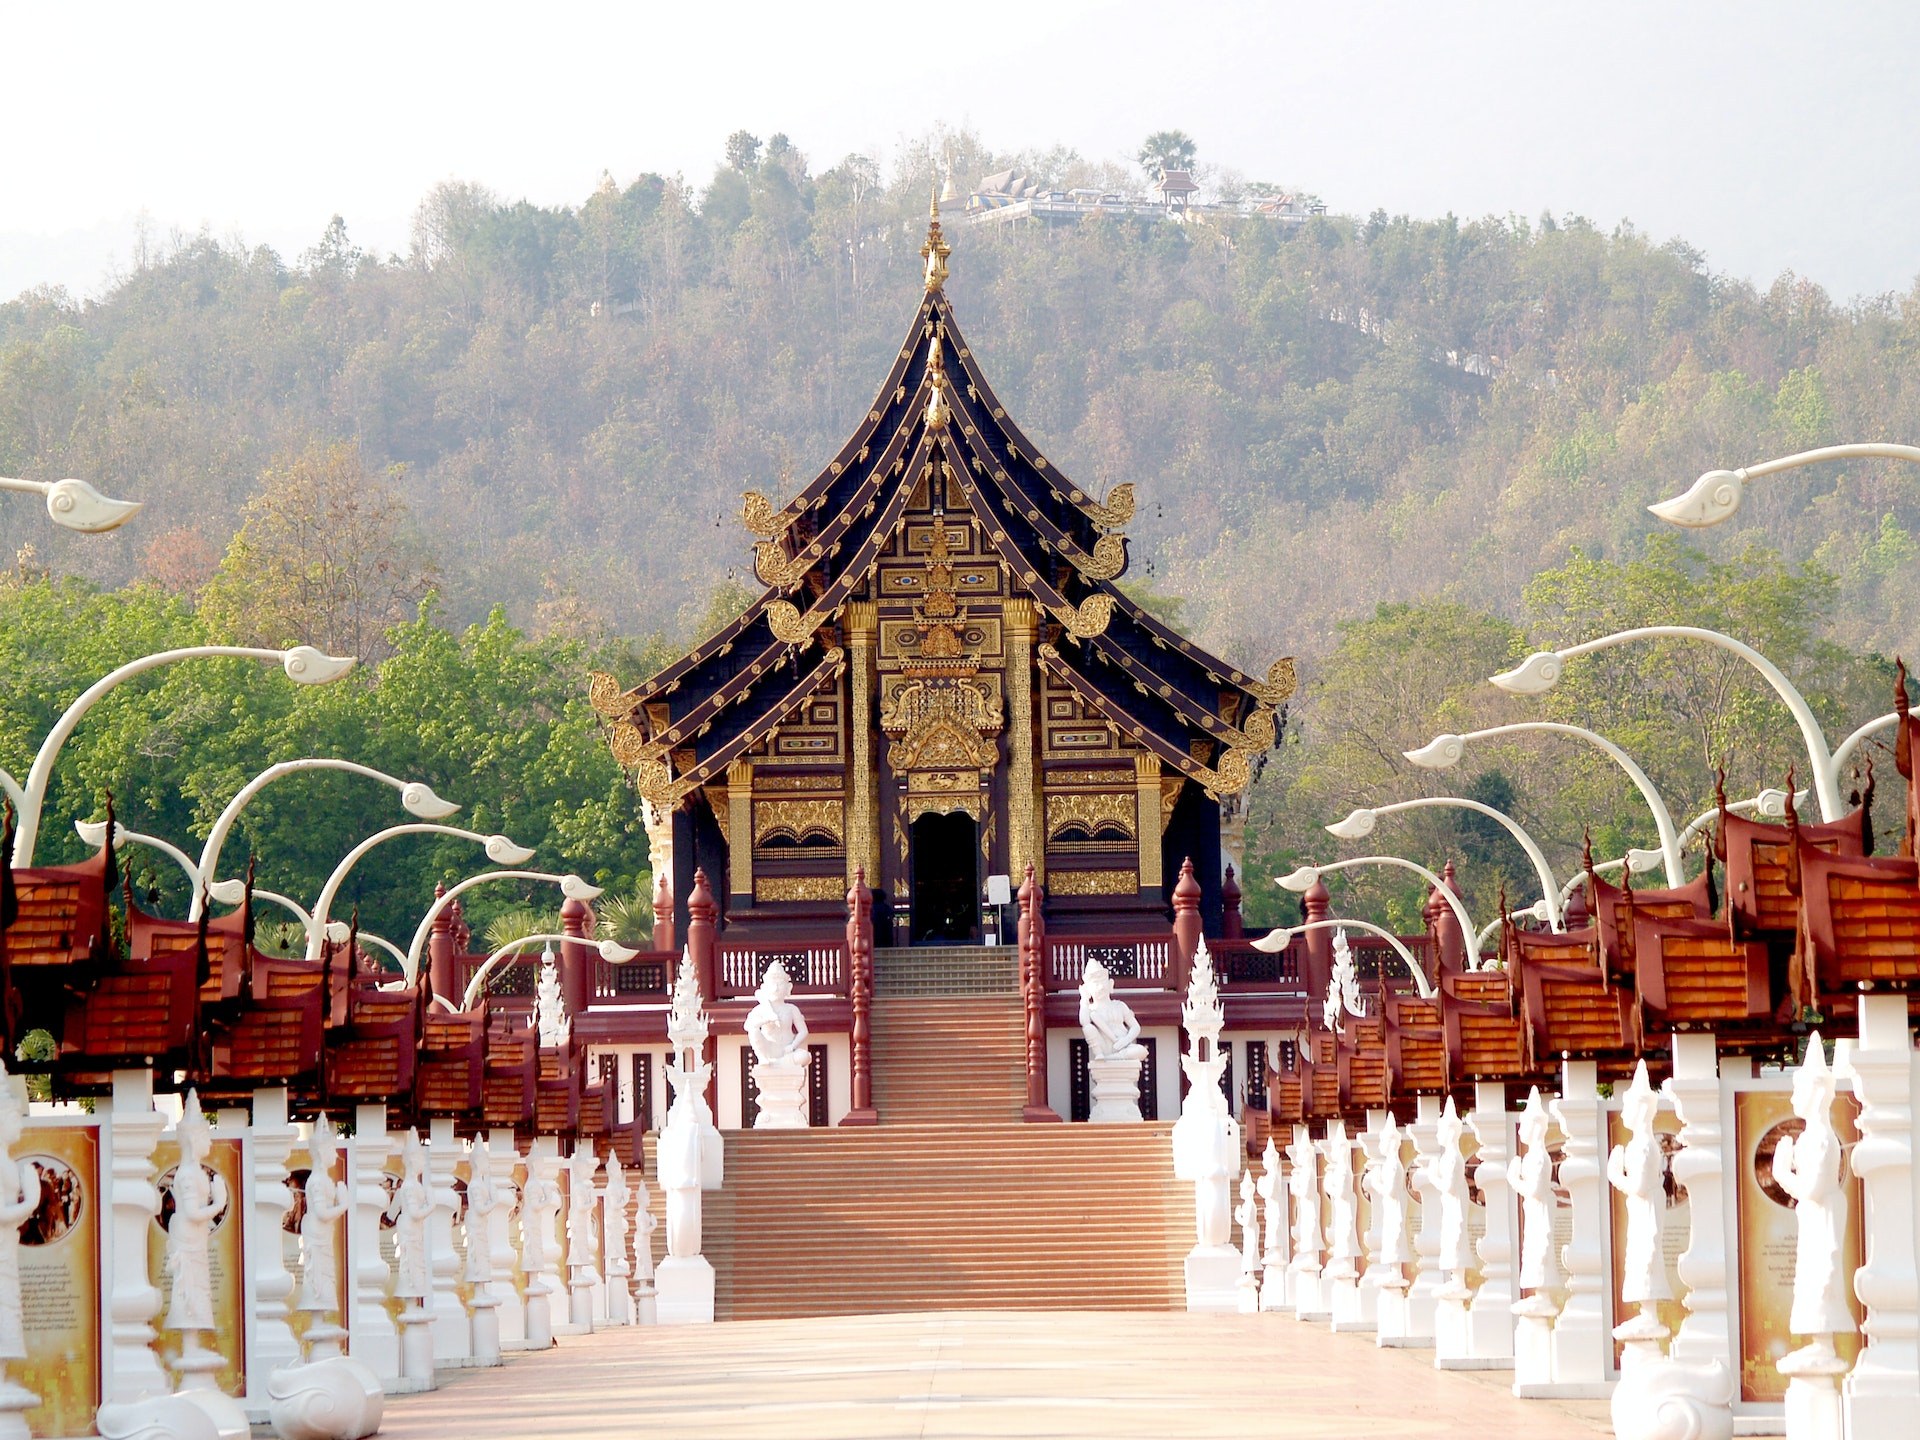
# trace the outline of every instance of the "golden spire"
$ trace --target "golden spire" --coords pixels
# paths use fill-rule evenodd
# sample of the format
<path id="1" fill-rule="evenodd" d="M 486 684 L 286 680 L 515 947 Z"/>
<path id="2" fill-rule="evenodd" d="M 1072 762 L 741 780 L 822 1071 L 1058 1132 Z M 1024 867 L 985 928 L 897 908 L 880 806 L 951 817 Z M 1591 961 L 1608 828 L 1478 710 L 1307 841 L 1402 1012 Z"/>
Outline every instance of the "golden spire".
<path id="1" fill-rule="evenodd" d="M 920 252 L 925 260 L 925 290 L 930 293 L 940 291 L 948 274 L 946 262 L 952 248 L 943 238 L 939 217 L 939 203 L 937 192 L 931 197 L 929 226 L 927 239 Z"/>

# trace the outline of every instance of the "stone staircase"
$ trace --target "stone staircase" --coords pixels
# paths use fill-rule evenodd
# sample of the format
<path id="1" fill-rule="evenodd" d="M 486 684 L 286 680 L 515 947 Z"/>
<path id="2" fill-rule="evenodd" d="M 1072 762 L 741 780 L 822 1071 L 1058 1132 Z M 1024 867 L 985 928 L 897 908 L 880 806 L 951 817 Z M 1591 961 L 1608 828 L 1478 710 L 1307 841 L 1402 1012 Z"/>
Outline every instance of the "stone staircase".
<path id="1" fill-rule="evenodd" d="M 1172 1179 L 1171 1122 L 1119 1127 L 1020 1123 L 1025 1087 L 1023 1014 L 1014 982 L 1012 948 L 886 951 L 889 984 L 877 979 L 872 1034 L 878 1127 L 726 1133 L 726 1186 L 705 1201 L 705 1252 L 716 1271 L 716 1316 L 721 1319 L 763 1319 L 952 1308 L 1165 1310 L 1184 1304 L 1182 1258 L 1193 1242 L 1193 1189 Z M 960 994 L 927 993 L 942 982 L 962 989 Z"/>
<path id="2" fill-rule="evenodd" d="M 874 950 L 875 993 L 880 996 L 910 996 L 1015 995 L 1019 990 L 1018 954 L 1016 946 L 957 946 L 881 947 Z"/>

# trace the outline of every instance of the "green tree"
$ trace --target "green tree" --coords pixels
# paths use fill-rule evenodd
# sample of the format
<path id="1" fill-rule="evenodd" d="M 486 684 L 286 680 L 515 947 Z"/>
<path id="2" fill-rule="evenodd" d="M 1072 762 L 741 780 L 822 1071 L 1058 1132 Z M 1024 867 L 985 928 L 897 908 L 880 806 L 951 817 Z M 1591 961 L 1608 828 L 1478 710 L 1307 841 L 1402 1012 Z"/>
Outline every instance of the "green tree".
<path id="1" fill-rule="evenodd" d="M 1150 183 L 1157 184 L 1168 171 L 1191 171 L 1197 152 L 1196 143 L 1185 132 L 1178 130 L 1164 130 L 1148 135 L 1136 157 Z"/>

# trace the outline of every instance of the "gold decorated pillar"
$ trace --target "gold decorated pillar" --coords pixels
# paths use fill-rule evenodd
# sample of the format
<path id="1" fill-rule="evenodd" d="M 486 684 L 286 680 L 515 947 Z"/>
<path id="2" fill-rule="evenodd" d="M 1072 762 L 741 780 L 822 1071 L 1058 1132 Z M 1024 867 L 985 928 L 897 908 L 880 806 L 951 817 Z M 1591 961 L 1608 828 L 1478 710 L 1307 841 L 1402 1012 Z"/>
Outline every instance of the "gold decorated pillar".
<path id="1" fill-rule="evenodd" d="M 728 766 L 727 806 L 729 813 L 728 833 L 729 847 L 729 890 L 735 896 L 751 900 L 753 890 L 752 867 L 752 799 L 753 767 L 751 761 L 739 760 Z"/>
<path id="2" fill-rule="evenodd" d="M 848 720 L 851 737 L 852 766 L 847 821 L 846 869 L 850 885 L 858 867 L 864 867 L 868 883 L 878 885 L 881 879 L 876 792 L 873 703 L 877 633 L 877 607 L 871 600 L 848 603 L 843 616 L 851 661 L 849 673 L 850 697 Z"/>
<path id="3" fill-rule="evenodd" d="M 1027 865 L 1032 865 L 1036 882 L 1044 880 L 1044 848 L 1038 841 L 1036 817 L 1038 789 L 1033 746 L 1033 680 L 1031 654 L 1035 631 L 1035 614 L 1031 600 L 1016 596 L 1005 603 L 1002 612 L 1006 646 L 1007 720 L 1011 757 L 1007 788 L 1009 817 L 1009 872 L 1016 876 L 1024 875 Z"/>
<path id="4" fill-rule="evenodd" d="M 1161 833 L 1161 763 L 1156 755 L 1143 753 L 1135 756 L 1137 797 L 1138 881 L 1141 892 L 1160 892 L 1163 883 Z"/>

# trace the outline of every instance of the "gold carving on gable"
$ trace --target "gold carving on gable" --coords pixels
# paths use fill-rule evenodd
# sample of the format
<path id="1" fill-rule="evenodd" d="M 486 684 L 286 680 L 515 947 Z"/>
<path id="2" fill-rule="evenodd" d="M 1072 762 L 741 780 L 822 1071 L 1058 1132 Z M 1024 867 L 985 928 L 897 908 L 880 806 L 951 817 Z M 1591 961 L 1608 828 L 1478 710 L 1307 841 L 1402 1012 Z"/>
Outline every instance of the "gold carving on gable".
<path id="1" fill-rule="evenodd" d="M 1163 835 L 1169 825 L 1185 782 L 1184 776 L 1162 776 L 1159 783 L 1160 793 L 1160 827 Z"/>
<path id="2" fill-rule="evenodd" d="M 804 547 L 798 555 L 788 559 L 778 541 L 771 540 L 758 543 L 754 546 L 754 567 L 756 575 L 763 584 L 785 591 L 794 589 L 818 560 L 813 546 Z"/>
<path id="3" fill-rule="evenodd" d="M 837 845 L 844 843 L 844 809 L 841 799 L 791 799 L 771 801 L 755 801 L 753 819 L 753 843 L 760 846 L 770 837 L 788 838 L 798 843 L 812 836 L 824 837 Z"/>
<path id="4" fill-rule="evenodd" d="M 1115 768 L 1094 769 L 1053 769 L 1045 772 L 1045 783 L 1050 789 L 1056 786 L 1096 786 L 1109 787 L 1130 781 L 1132 777 L 1131 771 Z"/>
<path id="5" fill-rule="evenodd" d="M 1122 528 L 1130 522 L 1135 512 L 1134 487 L 1132 483 L 1121 483 L 1110 489 L 1103 505 L 1089 501 L 1084 502 L 1085 510 L 1096 523 L 1110 529 Z"/>
<path id="6" fill-rule="evenodd" d="M 1105 633 L 1115 606 L 1113 598 L 1102 591 L 1088 596 L 1077 606 L 1048 607 L 1070 634 L 1079 639 L 1093 638 Z"/>
<path id="7" fill-rule="evenodd" d="M 1046 836 L 1050 843 L 1065 829 L 1078 826 L 1090 838 L 1103 828 L 1117 829 L 1129 837 L 1135 837 L 1138 805 L 1137 793 L 1130 790 L 1125 792 L 1084 792 L 1048 793 L 1045 797 Z"/>
<path id="8" fill-rule="evenodd" d="M 1124 535 L 1109 534 L 1101 537 L 1096 543 L 1091 556 L 1070 551 L 1065 556 L 1085 578 L 1092 581 L 1110 580 L 1122 573 L 1126 566 L 1126 544 Z"/>
<path id="9" fill-rule="evenodd" d="M 786 514 L 776 509 L 764 495 L 750 489 L 742 495 L 743 506 L 741 514 L 742 522 L 752 534 L 769 539 L 776 539 L 785 533 L 797 516 Z M 839 468 L 837 464 L 832 467 L 837 475 Z"/>
<path id="10" fill-rule="evenodd" d="M 838 790 L 840 783 L 837 777 L 826 775 L 767 775 L 756 773 L 754 783 L 756 791 L 780 792 L 785 791 L 805 791 Z"/>
<path id="11" fill-rule="evenodd" d="M 1269 668 L 1265 683 L 1248 681 L 1245 688 L 1264 705 L 1275 708 L 1285 703 L 1295 692 L 1297 685 L 1297 669 L 1295 659 L 1289 656 L 1275 661 Z"/>

